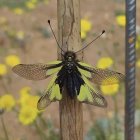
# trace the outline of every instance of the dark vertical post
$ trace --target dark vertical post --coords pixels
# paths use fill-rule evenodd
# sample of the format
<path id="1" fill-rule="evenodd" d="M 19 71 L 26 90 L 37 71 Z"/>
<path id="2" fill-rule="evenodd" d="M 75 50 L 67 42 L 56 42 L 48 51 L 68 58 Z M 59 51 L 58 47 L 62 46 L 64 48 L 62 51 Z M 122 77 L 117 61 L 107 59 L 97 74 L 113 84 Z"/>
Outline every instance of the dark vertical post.
<path id="1" fill-rule="evenodd" d="M 68 49 L 71 50 L 75 51 L 80 49 L 81 47 L 80 27 L 80 0 L 57 0 L 57 4 L 58 22 L 58 32 L 59 42 L 62 47 L 62 49 L 66 51 L 67 50 L 67 46 L 68 44 Z M 61 102 L 60 100 L 60 126 L 61 136 L 61 140 L 83 140 L 83 123 L 82 104 L 78 102 L 76 98 L 73 100 L 70 99 L 68 95 L 66 89 L 63 93 L 63 98 Z M 61 59 L 60 50 L 58 50 L 59 58 L 60 59 Z M 67 40 L 68 42 L 66 46 L 66 44 Z"/>
<path id="2" fill-rule="evenodd" d="M 126 64 L 125 68 L 126 74 L 126 78 L 125 87 L 126 91 L 125 104 L 125 140 L 134 140 L 134 129 L 135 105 L 135 56 L 135 50 L 136 32 L 136 0 L 126 0 L 126 59 Z"/>

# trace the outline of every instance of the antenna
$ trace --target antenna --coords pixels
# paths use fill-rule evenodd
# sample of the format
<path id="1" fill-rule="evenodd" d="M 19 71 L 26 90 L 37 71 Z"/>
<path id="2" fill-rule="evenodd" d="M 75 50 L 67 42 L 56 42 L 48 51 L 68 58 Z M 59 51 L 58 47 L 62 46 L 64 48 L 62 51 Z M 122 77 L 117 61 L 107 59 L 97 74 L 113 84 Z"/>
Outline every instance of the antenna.
<path id="1" fill-rule="evenodd" d="M 100 37 L 105 33 L 105 31 L 104 29 L 100 35 L 99 35 L 89 43 L 81 49 L 74 53 L 77 53 L 85 49 L 86 48 L 96 40 Z"/>
<path id="2" fill-rule="evenodd" d="M 58 46 L 61 50 L 63 53 L 64 51 L 60 46 L 58 42 L 54 32 L 51 25 L 50 20 L 48 20 L 48 23 L 52 32 Z"/>

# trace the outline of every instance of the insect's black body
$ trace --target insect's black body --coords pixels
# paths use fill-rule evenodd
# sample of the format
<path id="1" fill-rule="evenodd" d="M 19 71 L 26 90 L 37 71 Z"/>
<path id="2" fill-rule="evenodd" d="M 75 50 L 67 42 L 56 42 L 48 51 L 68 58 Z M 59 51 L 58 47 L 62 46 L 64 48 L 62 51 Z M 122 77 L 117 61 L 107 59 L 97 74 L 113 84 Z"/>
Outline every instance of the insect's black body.
<path id="1" fill-rule="evenodd" d="M 58 73 L 57 75 L 58 77 L 55 82 L 59 84 L 60 90 L 62 93 L 62 88 L 65 87 L 66 87 L 68 93 L 71 99 L 72 99 L 77 95 L 79 94 L 81 85 L 85 84 L 84 83 L 84 81 L 81 77 L 81 73 L 78 71 L 77 64 L 78 60 L 76 60 L 76 56 L 74 52 L 70 51 L 69 51 L 64 54 L 64 56 L 63 65 L 61 69 Z"/>

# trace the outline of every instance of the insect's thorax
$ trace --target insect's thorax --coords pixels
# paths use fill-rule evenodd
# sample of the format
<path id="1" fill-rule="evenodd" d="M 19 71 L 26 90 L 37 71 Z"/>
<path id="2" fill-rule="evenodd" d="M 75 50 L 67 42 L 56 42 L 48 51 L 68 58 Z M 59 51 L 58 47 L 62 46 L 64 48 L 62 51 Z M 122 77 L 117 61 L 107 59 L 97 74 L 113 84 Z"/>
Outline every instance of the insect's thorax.
<path id="1" fill-rule="evenodd" d="M 71 73 L 76 67 L 75 63 L 76 59 L 76 54 L 74 52 L 70 51 L 69 51 L 65 53 L 64 56 L 64 67 L 66 71 L 66 72 Z"/>
<path id="2" fill-rule="evenodd" d="M 76 66 L 75 66 L 74 62 L 68 61 L 66 61 L 64 65 L 65 69 L 67 73 L 73 73 L 71 72 L 75 71 Z"/>

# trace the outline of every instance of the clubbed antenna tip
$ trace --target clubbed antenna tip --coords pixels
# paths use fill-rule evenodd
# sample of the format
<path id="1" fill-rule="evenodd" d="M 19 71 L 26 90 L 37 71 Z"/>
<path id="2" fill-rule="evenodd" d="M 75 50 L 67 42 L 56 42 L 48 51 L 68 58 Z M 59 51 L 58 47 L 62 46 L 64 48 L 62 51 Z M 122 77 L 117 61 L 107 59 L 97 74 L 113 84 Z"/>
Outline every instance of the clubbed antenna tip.
<path id="1" fill-rule="evenodd" d="M 48 23 L 51 30 L 55 39 L 58 46 L 61 50 L 63 53 L 64 51 L 59 44 L 54 32 L 51 25 L 50 20 L 48 20 Z"/>
<path id="2" fill-rule="evenodd" d="M 103 35 L 105 32 L 105 30 L 103 30 L 102 33 Z"/>
<path id="3" fill-rule="evenodd" d="M 49 25 L 50 24 L 50 20 L 48 20 Z"/>
<path id="4" fill-rule="evenodd" d="M 74 53 L 77 53 L 85 49 L 86 48 L 96 40 L 100 37 L 102 36 L 103 33 L 104 35 L 105 31 L 106 30 L 102 30 L 102 32 L 100 34 L 100 35 L 99 35 L 89 43 L 84 47 L 76 52 Z"/>

